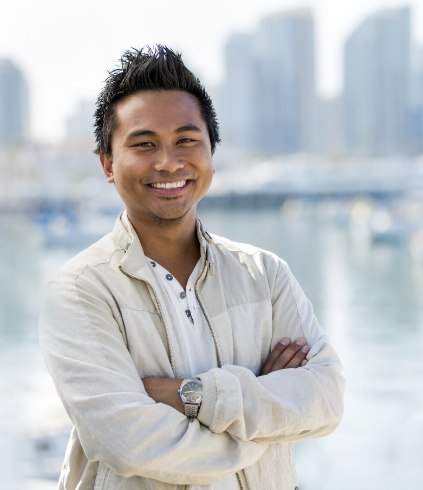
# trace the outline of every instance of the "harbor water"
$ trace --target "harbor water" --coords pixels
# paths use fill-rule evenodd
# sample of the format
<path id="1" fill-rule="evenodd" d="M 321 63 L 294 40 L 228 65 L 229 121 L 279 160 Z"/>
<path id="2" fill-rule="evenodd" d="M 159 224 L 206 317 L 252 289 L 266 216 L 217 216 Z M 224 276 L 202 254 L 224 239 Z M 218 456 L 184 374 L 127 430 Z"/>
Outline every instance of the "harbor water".
<path id="1" fill-rule="evenodd" d="M 352 208 L 344 204 L 294 202 L 272 209 L 201 209 L 202 222 L 209 231 L 270 249 L 286 259 L 315 307 L 316 314 L 342 359 L 347 382 L 345 415 L 342 424 L 334 434 L 320 439 L 298 443 L 296 447 L 299 486 L 301 490 L 375 490 L 420 489 L 423 478 L 421 459 L 423 443 L 423 261 L 416 260 L 405 242 L 397 239 L 375 240 L 373 236 L 352 225 L 348 216 Z M 84 221 L 76 223 L 59 216 L 53 227 L 48 227 L 25 215 L 0 215 L 0 365 L 1 373 L 0 390 L 2 398 L 0 406 L 0 488 L 7 490 L 46 490 L 54 488 L 63 455 L 69 424 L 43 363 L 37 343 L 37 321 L 44 283 L 59 265 L 112 227 L 115 216 L 84 216 Z"/>

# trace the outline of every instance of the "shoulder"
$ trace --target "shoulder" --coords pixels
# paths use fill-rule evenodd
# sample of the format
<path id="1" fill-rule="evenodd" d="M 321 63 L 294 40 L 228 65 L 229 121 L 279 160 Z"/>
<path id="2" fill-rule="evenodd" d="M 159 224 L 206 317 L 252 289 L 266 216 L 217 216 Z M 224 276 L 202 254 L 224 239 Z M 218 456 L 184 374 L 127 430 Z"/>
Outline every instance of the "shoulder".
<path id="1" fill-rule="evenodd" d="M 224 285 L 232 295 L 240 294 L 245 296 L 247 290 L 253 290 L 254 294 L 263 295 L 268 294 L 274 302 L 279 298 L 283 298 L 283 305 L 291 304 L 296 306 L 297 310 L 306 311 L 309 303 L 301 286 L 285 260 L 272 252 L 250 244 L 236 242 L 217 235 L 210 235 L 215 267 Z M 233 285 L 242 283 L 242 287 L 235 291 Z"/>
<path id="2" fill-rule="evenodd" d="M 113 268 L 115 262 L 119 262 L 120 258 L 124 252 L 121 246 L 115 241 L 112 233 L 109 233 L 91 245 L 74 256 L 62 265 L 51 278 L 49 282 L 58 282 L 66 280 L 76 280 L 82 276 L 106 268 Z"/>
<path id="3" fill-rule="evenodd" d="M 223 254 L 235 255 L 236 256 L 242 255 L 250 258 L 257 256 L 261 258 L 277 262 L 277 263 L 285 261 L 273 252 L 259 247 L 249 243 L 238 242 L 216 234 L 208 234 L 211 238 L 210 242 L 212 246 Z"/>
<path id="4" fill-rule="evenodd" d="M 256 246 L 252 244 L 234 241 L 228 238 L 214 234 L 210 234 L 210 245 L 213 252 L 214 259 L 220 263 L 237 268 L 246 268 L 256 271 L 269 277 L 270 278 L 280 273 L 285 274 L 289 274 L 290 270 L 286 261 L 273 252 Z"/>

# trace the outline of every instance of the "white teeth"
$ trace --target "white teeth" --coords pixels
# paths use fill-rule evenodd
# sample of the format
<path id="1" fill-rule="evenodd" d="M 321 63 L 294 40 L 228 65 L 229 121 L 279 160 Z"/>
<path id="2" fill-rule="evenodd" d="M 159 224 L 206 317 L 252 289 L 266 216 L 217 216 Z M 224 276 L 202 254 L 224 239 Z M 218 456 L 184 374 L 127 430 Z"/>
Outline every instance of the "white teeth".
<path id="1" fill-rule="evenodd" d="M 162 189 L 172 189 L 184 187 L 186 183 L 186 179 L 182 181 L 162 183 L 155 183 L 151 184 L 152 187 Z"/>

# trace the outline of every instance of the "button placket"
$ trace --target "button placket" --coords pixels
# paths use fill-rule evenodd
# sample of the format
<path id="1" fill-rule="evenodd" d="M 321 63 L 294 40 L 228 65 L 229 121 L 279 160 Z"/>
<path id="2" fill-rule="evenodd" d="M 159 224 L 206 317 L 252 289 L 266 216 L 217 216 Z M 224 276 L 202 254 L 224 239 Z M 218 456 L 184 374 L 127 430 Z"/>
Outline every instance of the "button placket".
<path id="1" fill-rule="evenodd" d="M 167 283 L 166 290 L 169 286 L 174 298 L 176 297 L 182 302 L 181 306 L 185 315 L 190 321 L 191 324 L 195 329 L 198 318 L 196 310 L 196 299 L 192 283 L 192 279 L 188 281 L 186 292 L 182 287 L 177 280 L 175 280 L 174 276 L 160 265 L 153 260 L 149 259 L 151 267 L 158 273 L 162 280 L 163 284 Z"/>
<path id="2" fill-rule="evenodd" d="M 191 312 L 188 308 L 186 311 L 185 309 L 186 316 L 190 319 L 192 324 L 194 324 L 194 320 L 192 316 Z"/>
<path id="3" fill-rule="evenodd" d="M 193 326 L 197 324 L 196 320 L 198 320 L 198 316 L 196 310 L 196 300 L 195 295 L 192 288 L 188 287 L 186 293 L 186 299 L 189 310 L 189 315 L 187 314 L 190 318 L 192 322 Z M 199 327 L 199 325 L 196 326 Z"/>

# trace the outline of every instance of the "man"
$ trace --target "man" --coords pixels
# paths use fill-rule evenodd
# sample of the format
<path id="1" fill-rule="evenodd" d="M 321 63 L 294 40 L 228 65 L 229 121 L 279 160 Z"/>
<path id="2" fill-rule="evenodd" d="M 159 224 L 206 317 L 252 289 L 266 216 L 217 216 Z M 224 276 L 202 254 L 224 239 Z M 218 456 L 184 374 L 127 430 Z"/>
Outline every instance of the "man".
<path id="1" fill-rule="evenodd" d="M 196 216 L 196 205 L 208 190 L 213 177 L 212 157 L 219 139 L 218 126 L 211 101 L 201 84 L 184 65 L 180 56 L 162 45 L 151 49 L 126 51 L 119 67 L 111 72 L 98 99 L 95 120 L 97 151 L 107 180 L 115 185 L 127 208 L 118 219 L 112 232 L 65 264 L 49 283 L 45 305 L 40 321 L 40 340 L 47 364 L 61 398 L 74 425 L 60 480 L 60 489 L 207 489 L 294 490 L 296 483 L 291 442 L 330 433 L 338 424 L 341 416 L 343 383 L 339 361 L 313 314 L 312 308 L 285 262 L 271 253 L 206 233 Z"/>

